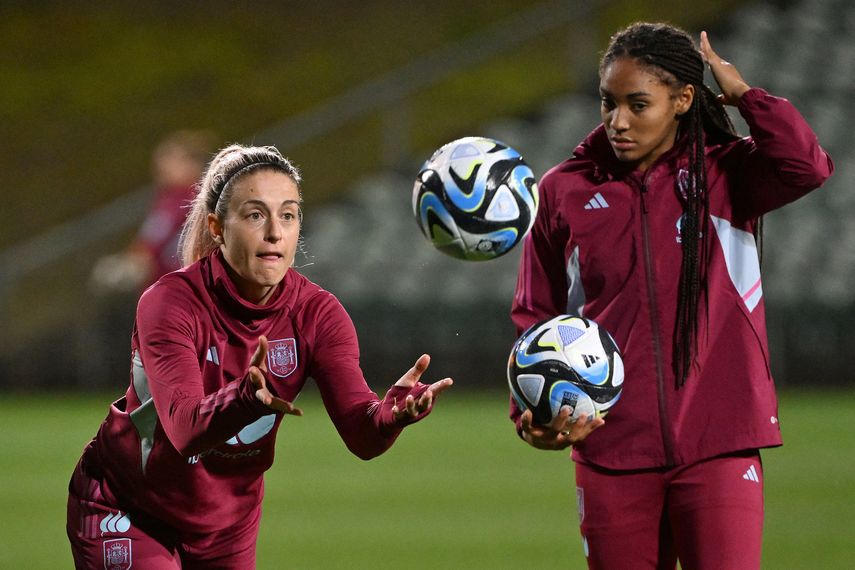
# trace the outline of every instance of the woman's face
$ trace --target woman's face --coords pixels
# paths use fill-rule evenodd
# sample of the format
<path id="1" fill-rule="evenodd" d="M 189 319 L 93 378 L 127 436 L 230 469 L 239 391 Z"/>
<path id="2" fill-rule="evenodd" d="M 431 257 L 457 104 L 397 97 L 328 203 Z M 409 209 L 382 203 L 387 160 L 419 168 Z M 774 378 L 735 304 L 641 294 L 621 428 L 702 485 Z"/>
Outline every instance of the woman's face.
<path id="1" fill-rule="evenodd" d="M 232 278 L 242 296 L 255 304 L 265 304 L 294 261 L 300 230 L 300 201 L 299 190 L 293 179 L 282 172 L 271 170 L 262 170 L 242 176 L 232 183 L 233 191 L 229 201 L 227 215 L 220 221 L 215 214 L 208 214 L 209 229 L 215 238 L 221 238 L 220 247 Z"/>
<path id="2" fill-rule="evenodd" d="M 691 84 L 678 89 L 670 87 L 633 58 L 622 57 L 615 60 L 602 71 L 600 84 L 601 106 L 601 116 L 612 147 L 619 160 L 634 163 L 637 169 L 644 171 L 660 156 L 674 146 L 679 123 L 679 117 L 690 108 L 695 89 Z"/>

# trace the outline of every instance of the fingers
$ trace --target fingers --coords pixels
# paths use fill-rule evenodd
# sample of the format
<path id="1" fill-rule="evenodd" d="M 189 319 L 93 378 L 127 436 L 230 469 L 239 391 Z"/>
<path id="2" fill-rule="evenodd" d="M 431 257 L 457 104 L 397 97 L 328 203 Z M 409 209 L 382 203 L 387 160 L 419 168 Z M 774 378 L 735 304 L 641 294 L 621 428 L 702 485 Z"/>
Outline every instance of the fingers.
<path id="1" fill-rule="evenodd" d="M 277 397 L 270 395 L 271 397 L 270 402 L 265 405 L 278 412 L 289 415 L 298 416 L 303 416 L 303 411 L 299 408 L 295 407 L 292 403 Z"/>
<path id="2" fill-rule="evenodd" d="M 521 429 L 525 432 L 529 432 L 532 427 L 532 413 L 530 410 L 526 410 L 522 413 L 520 421 Z"/>
<path id="3" fill-rule="evenodd" d="M 424 354 L 418 358 L 413 367 L 410 368 L 395 384 L 395 386 L 405 387 L 409 388 L 415 386 L 427 368 L 430 362 L 430 355 Z"/>
<path id="4" fill-rule="evenodd" d="M 251 366 L 248 371 L 249 376 L 252 384 L 255 390 L 266 389 L 266 382 L 265 378 L 263 374 L 257 366 Z"/>
<path id="5" fill-rule="evenodd" d="M 453 385 L 453 380 L 450 378 L 446 378 L 436 382 L 430 385 L 428 392 L 431 392 L 434 398 L 438 396 L 447 389 Z"/>
<path id="6" fill-rule="evenodd" d="M 555 416 L 550 424 L 550 428 L 554 431 L 560 433 L 566 433 L 569 428 L 571 414 L 573 413 L 573 409 L 569 406 L 565 405 L 560 408 L 559 413 Z"/>
<path id="7" fill-rule="evenodd" d="M 702 58 L 706 64 L 710 64 L 710 59 L 717 56 L 712 48 L 706 31 L 702 31 L 700 37 L 700 49 Z"/>
<path id="8" fill-rule="evenodd" d="M 700 40 L 700 51 L 704 63 L 711 67 L 711 68 L 719 64 L 726 64 L 727 62 L 720 56 L 715 51 L 712 47 L 707 32 L 702 30 Z"/>
<path id="9" fill-rule="evenodd" d="M 397 400 L 392 410 L 395 420 L 399 420 L 407 418 L 415 418 L 421 413 L 415 399 L 412 395 L 408 395 L 404 401 L 404 407 L 402 410 L 397 404 Z"/>
<path id="10" fill-rule="evenodd" d="M 266 337 L 262 335 L 258 337 L 259 342 L 256 350 L 250 362 L 250 366 L 255 366 L 266 372 L 267 371 L 265 357 L 268 351 L 268 342 Z"/>
<path id="11" fill-rule="evenodd" d="M 701 56 L 709 67 L 722 93 L 717 97 L 719 102 L 725 105 L 738 105 L 740 98 L 750 88 L 735 66 L 721 58 L 712 48 L 707 33 L 702 31 L 700 45 Z"/>
<path id="12" fill-rule="evenodd" d="M 715 52 L 711 46 L 707 32 L 701 32 L 700 49 L 702 58 L 705 64 L 708 65 L 715 76 L 717 70 L 724 65 L 728 65 L 728 63 Z"/>
<path id="13" fill-rule="evenodd" d="M 396 401 L 392 408 L 393 415 L 397 421 L 406 418 L 414 418 L 427 411 L 430 410 L 439 394 L 453 384 L 452 379 L 447 378 L 433 384 L 421 394 L 417 401 L 412 395 L 408 395 L 404 401 L 404 406 L 403 411 L 398 405 Z"/>
<path id="14" fill-rule="evenodd" d="M 431 409 L 437 397 L 454 383 L 451 378 L 445 378 L 432 384 L 416 398 L 412 395 L 407 396 L 400 406 L 396 399 L 393 404 L 392 410 L 395 420 L 401 420 L 407 418 L 415 418 Z M 415 363 L 394 385 L 395 387 L 411 388 L 415 387 L 430 363 L 430 358 L 429 354 L 422 354 Z"/>
<path id="15" fill-rule="evenodd" d="M 522 430 L 523 439 L 535 448 L 549 450 L 561 450 L 576 444 L 583 440 L 593 431 L 605 424 L 604 420 L 600 417 L 589 419 L 588 414 L 581 414 L 576 420 L 572 420 L 573 409 L 568 406 L 563 406 L 547 427 L 532 424 L 532 412 L 528 410 L 524 411 L 520 419 L 520 426 Z"/>
<path id="16" fill-rule="evenodd" d="M 573 444 L 577 443 L 590 435 L 590 433 L 604 425 L 606 421 L 601 417 L 596 417 L 592 418 L 583 413 L 579 417 L 577 421 L 570 428 L 568 436 Z"/>
<path id="17" fill-rule="evenodd" d="M 303 414 L 302 410 L 295 407 L 292 403 L 275 396 L 267 389 L 265 377 L 261 369 L 256 366 L 251 366 L 248 372 L 252 385 L 255 390 L 255 396 L 261 403 L 275 411 L 289 415 L 302 416 Z"/>
<path id="18" fill-rule="evenodd" d="M 453 380 L 450 378 L 446 378 L 430 385 L 430 386 L 420 397 L 416 406 L 418 413 L 422 413 L 430 409 L 439 395 L 453 384 Z"/>
<path id="19" fill-rule="evenodd" d="M 520 427 L 522 431 L 523 438 L 531 445 L 538 448 L 545 449 L 544 440 L 548 438 L 547 429 L 533 423 L 533 413 L 529 410 L 525 410 L 522 414 L 520 420 Z"/>
<path id="20" fill-rule="evenodd" d="M 408 417 L 412 418 L 417 416 L 418 414 L 416 410 L 417 406 L 414 398 L 411 394 L 405 398 L 403 411 L 398 405 L 396 400 L 392 408 L 393 415 L 396 420 L 401 420 Z"/>
<path id="21" fill-rule="evenodd" d="M 265 405 L 276 412 L 296 416 L 302 416 L 304 412 L 299 408 L 295 407 L 292 403 L 272 395 L 268 390 L 264 389 L 256 391 L 256 397 Z"/>
<path id="22" fill-rule="evenodd" d="M 395 384 L 395 386 L 402 386 L 406 388 L 411 388 L 416 385 L 416 384 L 422 376 L 430 363 L 430 356 L 426 354 L 422 354 L 413 366 L 413 367 L 406 371 L 402 377 Z"/>

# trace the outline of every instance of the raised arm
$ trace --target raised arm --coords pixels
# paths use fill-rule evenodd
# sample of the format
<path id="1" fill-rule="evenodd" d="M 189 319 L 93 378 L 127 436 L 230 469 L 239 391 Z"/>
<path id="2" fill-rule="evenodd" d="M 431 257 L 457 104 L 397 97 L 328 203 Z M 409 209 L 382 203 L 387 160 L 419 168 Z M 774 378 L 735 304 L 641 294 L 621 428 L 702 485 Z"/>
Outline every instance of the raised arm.
<path id="1" fill-rule="evenodd" d="M 146 379 L 157 411 L 158 419 L 172 445 L 182 456 L 191 456 L 217 446 L 233 436 L 246 425 L 273 411 L 260 400 L 249 367 L 243 377 L 235 379 L 214 393 L 205 394 L 198 354 L 195 346 L 196 324 L 186 299 L 176 292 L 158 284 L 143 295 L 138 306 L 136 337 Z"/>
<path id="2" fill-rule="evenodd" d="M 424 355 L 391 387 L 382 400 L 368 386 L 359 365 L 359 348 L 355 330 L 349 316 L 334 297 L 330 296 L 314 318 L 319 325 L 315 345 L 312 349 L 312 363 L 310 374 L 316 381 L 326 408 L 336 428 L 349 450 L 362 459 L 370 459 L 385 452 L 394 442 L 404 427 L 420 420 L 429 414 L 438 395 L 453 383 L 449 377 L 430 385 L 422 384 L 419 380 L 429 364 L 429 357 Z"/>
<path id="3" fill-rule="evenodd" d="M 744 140 L 732 159 L 729 170 L 734 173 L 734 202 L 742 207 L 744 217 L 753 218 L 780 207 L 801 197 L 822 185 L 833 172 L 833 161 L 820 145 L 816 135 L 803 117 L 788 100 L 773 96 L 761 89 L 750 87 L 735 67 L 719 56 L 713 49 L 705 31 L 701 35 L 701 52 L 722 92 L 718 99 L 725 104 L 737 107 L 750 129 L 751 138 Z"/>

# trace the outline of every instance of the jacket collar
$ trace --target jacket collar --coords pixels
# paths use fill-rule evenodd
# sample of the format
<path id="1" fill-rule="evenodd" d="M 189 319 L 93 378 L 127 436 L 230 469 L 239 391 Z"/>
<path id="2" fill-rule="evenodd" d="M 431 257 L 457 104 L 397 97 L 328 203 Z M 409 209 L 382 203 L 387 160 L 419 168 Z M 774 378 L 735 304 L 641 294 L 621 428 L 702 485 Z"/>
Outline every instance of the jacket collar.
<path id="1" fill-rule="evenodd" d="M 266 317 L 276 312 L 289 309 L 293 302 L 294 295 L 285 293 L 292 289 L 295 282 L 294 270 L 289 269 L 266 304 L 260 305 L 249 302 L 240 295 L 235 284 L 229 275 L 225 261 L 220 251 L 216 250 L 203 260 L 207 267 L 208 283 L 216 301 L 222 305 L 225 310 L 242 320 L 247 319 L 252 320 Z"/>
<path id="2" fill-rule="evenodd" d="M 607 136 L 604 125 L 600 124 L 573 150 L 575 159 L 589 160 L 592 164 L 595 178 L 602 180 L 608 180 L 623 179 L 636 173 L 633 165 L 619 160 L 615 154 Z M 679 135 L 673 147 L 664 153 L 651 165 L 651 169 L 663 164 L 671 164 L 675 166 L 683 166 L 687 161 L 685 154 L 688 144 L 688 137 L 684 133 Z"/>

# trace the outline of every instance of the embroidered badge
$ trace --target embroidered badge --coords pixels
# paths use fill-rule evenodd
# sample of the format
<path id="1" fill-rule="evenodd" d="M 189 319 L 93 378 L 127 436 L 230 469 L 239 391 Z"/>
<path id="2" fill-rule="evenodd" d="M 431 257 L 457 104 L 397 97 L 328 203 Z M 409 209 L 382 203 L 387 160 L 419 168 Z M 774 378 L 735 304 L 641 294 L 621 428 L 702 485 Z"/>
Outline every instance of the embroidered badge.
<path id="1" fill-rule="evenodd" d="M 104 551 L 104 566 L 105 570 L 129 570 L 132 566 L 131 538 L 121 538 L 119 539 L 113 539 L 104 541 L 103 545 Z"/>
<path id="2" fill-rule="evenodd" d="M 270 341 L 267 357 L 269 371 L 276 376 L 284 378 L 292 374 L 297 367 L 297 361 L 296 342 L 294 338 L 289 338 Z"/>

